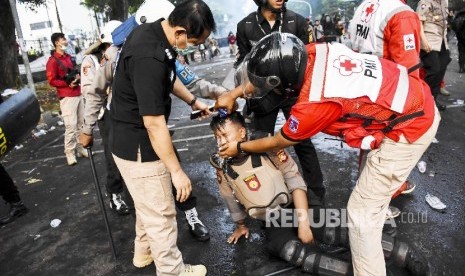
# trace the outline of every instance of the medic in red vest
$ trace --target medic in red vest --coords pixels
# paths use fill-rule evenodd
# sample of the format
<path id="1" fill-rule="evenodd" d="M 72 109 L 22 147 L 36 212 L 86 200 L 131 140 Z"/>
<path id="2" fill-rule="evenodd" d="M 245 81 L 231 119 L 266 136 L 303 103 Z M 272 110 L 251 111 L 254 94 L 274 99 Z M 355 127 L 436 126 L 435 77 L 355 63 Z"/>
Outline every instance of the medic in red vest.
<path id="1" fill-rule="evenodd" d="M 368 155 L 367 163 L 362 171 L 348 203 L 349 232 L 351 247 L 354 269 L 355 275 L 385 275 L 385 266 L 381 243 L 381 233 L 387 210 L 391 197 L 402 184 L 428 147 L 435 135 L 440 121 L 440 116 L 435 105 L 427 84 L 417 76 L 409 75 L 407 68 L 388 60 L 371 55 L 356 53 L 341 44 L 314 44 L 305 46 L 300 40 L 291 34 L 281 33 L 272 33 L 259 41 L 246 61 L 242 86 L 235 89 L 218 100 L 216 106 L 231 110 L 235 100 L 239 96 L 261 98 L 268 93 L 279 93 L 286 90 L 285 98 L 298 91 L 298 99 L 291 111 L 291 116 L 282 128 L 275 136 L 241 143 L 230 142 L 220 146 L 220 155 L 227 157 L 235 156 L 240 151 L 255 153 L 279 149 L 291 146 L 320 132 L 341 137 L 352 147 L 372 149 Z"/>

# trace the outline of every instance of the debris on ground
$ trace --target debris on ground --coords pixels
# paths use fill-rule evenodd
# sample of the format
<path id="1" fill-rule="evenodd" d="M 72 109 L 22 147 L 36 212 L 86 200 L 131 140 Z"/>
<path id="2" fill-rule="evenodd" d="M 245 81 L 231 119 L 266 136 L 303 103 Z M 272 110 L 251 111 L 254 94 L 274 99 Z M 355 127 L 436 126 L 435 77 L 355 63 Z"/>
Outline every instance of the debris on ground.
<path id="1" fill-rule="evenodd" d="M 58 227 L 61 223 L 62 221 L 59 219 L 54 219 L 50 222 L 50 226 L 54 228 Z"/>
<path id="2" fill-rule="evenodd" d="M 33 177 L 29 178 L 25 180 L 27 182 L 26 186 L 27 185 L 33 184 L 38 182 L 42 182 L 42 181 L 41 179 L 31 178 Z"/>
<path id="3" fill-rule="evenodd" d="M 430 205 L 430 207 L 436 210 L 441 211 L 445 211 L 446 207 L 447 207 L 438 197 L 431 195 L 428 193 L 425 197 L 426 202 Z"/>
<path id="4" fill-rule="evenodd" d="M 425 161 L 421 161 L 417 163 L 417 167 L 420 172 L 421 173 L 425 173 L 426 171 L 426 165 L 427 165 Z"/>

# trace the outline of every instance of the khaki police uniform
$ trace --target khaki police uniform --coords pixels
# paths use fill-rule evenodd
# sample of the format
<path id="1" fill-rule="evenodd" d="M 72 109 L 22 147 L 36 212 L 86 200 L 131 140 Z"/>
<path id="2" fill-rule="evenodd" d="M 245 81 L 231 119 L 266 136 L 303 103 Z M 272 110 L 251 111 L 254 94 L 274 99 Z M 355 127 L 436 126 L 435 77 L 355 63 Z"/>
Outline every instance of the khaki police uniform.
<path id="1" fill-rule="evenodd" d="M 448 49 L 447 38 L 446 39 L 447 32 L 448 0 L 421 0 L 418 4 L 417 9 L 417 13 L 419 16 L 420 21 L 422 21 L 425 34 L 428 41 L 433 51 L 441 51 L 441 45 L 444 41 L 446 49 Z"/>
<path id="2" fill-rule="evenodd" d="M 106 101 L 110 102 L 111 97 L 110 86 L 113 80 L 113 74 L 119 49 L 118 47 L 111 45 L 105 52 L 102 61 L 101 61 L 98 69 L 93 72 L 94 76 L 91 84 L 85 94 L 86 104 L 84 118 L 83 133 L 91 135 L 99 116 L 100 111 Z"/>
<path id="3" fill-rule="evenodd" d="M 429 53 L 424 50 L 426 49 L 421 49 L 420 56 L 423 66 L 425 74 L 424 80 L 428 84 L 435 99 L 440 93 L 440 85 L 446 73 L 447 67 L 451 60 L 448 49 L 448 45 L 446 36 L 447 32 L 448 0 L 422 0 L 418 3 L 417 12 L 422 23 L 426 39 L 431 48 Z M 440 110 L 445 109 L 445 106 L 437 102 L 436 103 Z"/>
<path id="4" fill-rule="evenodd" d="M 220 193 L 225 201 L 233 220 L 237 222 L 246 218 L 248 213 L 258 219 L 265 220 L 264 213 L 253 209 L 254 207 L 267 206 L 271 204 L 270 209 L 277 209 L 277 203 L 288 204 L 292 201 L 292 192 L 297 189 L 307 191 L 306 185 L 299 171 L 296 163 L 288 154 L 284 149 L 277 152 L 269 152 L 261 157 L 261 166 L 258 168 L 251 168 L 251 158 L 250 154 L 245 160 L 236 160 L 225 173 L 222 169 L 217 171 L 217 175 Z M 274 198 L 284 191 L 290 199 L 287 202 L 281 198 L 277 198 L 275 203 Z M 231 172 L 231 168 L 237 175 Z M 253 193 L 247 193 L 247 189 Z"/>

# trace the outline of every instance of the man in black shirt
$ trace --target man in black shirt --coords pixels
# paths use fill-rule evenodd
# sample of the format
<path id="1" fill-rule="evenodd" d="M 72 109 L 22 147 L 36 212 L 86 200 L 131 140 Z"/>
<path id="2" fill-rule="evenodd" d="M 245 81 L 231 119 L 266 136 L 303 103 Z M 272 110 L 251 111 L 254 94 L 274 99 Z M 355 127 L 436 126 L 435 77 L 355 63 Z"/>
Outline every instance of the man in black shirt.
<path id="1" fill-rule="evenodd" d="M 190 44 L 199 45 L 216 29 L 213 16 L 208 6 L 202 0 L 190 0 L 178 5 L 166 20 L 161 19 L 153 23 L 143 24 L 136 28 L 126 40 L 118 61 L 113 84 L 113 97 L 110 110 L 112 114 L 113 124 L 111 139 L 113 141 L 112 150 L 115 161 L 133 198 L 136 211 L 136 233 L 133 264 L 137 267 L 143 267 L 154 261 L 156 265 L 157 275 L 206 275 L 206 269 L 203 265 L 195 266 L 185 265 L 176 244 L 177 236 L 176 214 L 171 185 L 176 188 L 176 200 L 183 202 L 189 198 L 192 188 L 190 180 L 183 171 L 176 156 L 166 123 L 171 111 L 171 93 L 183 100 L 195 110 L 201 110 L 208 115 L 208 106 L 198 101 L 176 77 L 175 67 L 176 49 L 184 49 Z"/>
<path id="2" fill-rule="evenodd" d="M 240 64 L 251 50 L 254 45 L 262 38 L 272 32 L 292 33 L 306 44 L 309 44 L 308 24 L 305 18 L 298 14 L 286 9 L 285 4 L 288 1 L 278 0 L 253 0 L 258 6 L 258 10 L 250 14 L 237 24 L 237 44 L 239 48 L 239 56 L 235 65 L 240 70 Z M 281 108 L 287 120 L 292 106 L 293 106 L 297 98 L 296 97 L 283 99 L 283 97 L 275 93 L 269 93 L 266 98 L 259 102 L 255 100 L 247 100 L 247 112 L 254 112 L 254 119 L 253 126 L 255 130 L 273 133 L 278 113 Z M 315 148 L 310 139 L 294 147 L 302 168 L 304 180 L 310 189 L 322 200 L 324 197 L 325 189 L 321 170 Z"/>

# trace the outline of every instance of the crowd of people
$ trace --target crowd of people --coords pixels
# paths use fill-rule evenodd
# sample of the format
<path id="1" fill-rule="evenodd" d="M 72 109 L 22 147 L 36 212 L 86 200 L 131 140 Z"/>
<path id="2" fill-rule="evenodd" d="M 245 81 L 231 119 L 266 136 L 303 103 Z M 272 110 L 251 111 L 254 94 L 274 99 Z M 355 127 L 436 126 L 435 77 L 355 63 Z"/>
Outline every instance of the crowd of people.
<path id="1" fill-rule="evenodd" d="M 446 108 L 437 100 L 450 57 L 447 42 L 447 21 L 449 13 L 446 0 L 421 0 L 415 12 L 401 0 L 365 0 L 358 6 L 348 28 L 338 16 L 323 15 L 313 22 L 286 8 L 286 1 L 270 0 L 253 0 L 259 8 L 238 23 L 237 32 L 228 34 L 229 53 L 237 57 L 235 65 L 235 89 L 229 91 L 198 77 L 189 65 L 188 55 L 197 49 L 203 62 L 219 54 L 218 42 L 209 36 L 217 30 L 211 9 L 201 0 L 188 0 L 174 7 L 169 1 L 152 1 L 146 0 L 135 14 L 137 24 L 115 21 L 108 22 L 98 41 L 87 49 L 79 73 L 66 51 L 67 43 L 64 33 L 54 33 L 51 38 L 55 50 L 47 64 L 47 80 L 57 91 L 65 127 L 64 150 L 68 166 L 76 164 L 79 157 L 88 157 L 86 147 L 92 146 L 94 128 L 98 124 L 104 145 L 107 174 L 106 186 L 111 208 L 121 215 L 131 213 L 122 191 L 126 184 L 136 212 L 136 229 L 133 263 L 137 268 L 155 263 L 157 275 L 206 275 L 206 266 L 185 264 L 177 244 L 176 208 L 185 213 L 192 234 L 200 241 L 209 241 L 208 227 L 200 220 L 190 178 L 183 170 L 167 126 L 171 110 L 171 93 L 206 118 L 212 114 L 208 106 L 197 98 L 215 99 L 220 113 L 212 118 L 210 125 L 219 149 L 209 158 L 217 173 L 218 187 L 236 227 L 226 240 L 233 244 L 243 237 L 248 238 L 247 218 L 251 217 L 266 223 L 267 246 L 272 254 L 309 273 L 320 275 L 386 275 L 385 256 L 414 275 L 431 275 L 432 271 L 426 259 L 410 245 L 382 232 L 385 220 L 394 216 L 389 206 L 391 198 L 414 189 L 406 179 L 435 136 L 441 117 L 439 111 Z M 325 209 L 326 189 L 317 153 L 310 137 L 320 132 L 340 137 L 349 145 L 360 149 L 368 155 L 347 205 L 349 227 L 326 225 L 318 210 Z M 14 188 L 5 199 L 11 203 L 12 211 L 0 223 L 7 223 L 28 212 Z M 328 254 L 314 244 L 313 240 L 351 249 L 352 262 Z M 289 211 L 298 213 L 289 227 L 271 218 Z M 281 110 L 287 121 L 280 131 L 274 134 L 277 117 Z M 302 171 L 285 149 L 294 146 Z M 242 114 L 236 111 L 238 96 L 247 100 Z M 125 34 L 122 44 L 114 41 L 115 33 Z"/>

